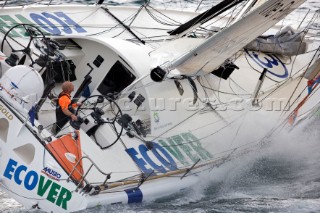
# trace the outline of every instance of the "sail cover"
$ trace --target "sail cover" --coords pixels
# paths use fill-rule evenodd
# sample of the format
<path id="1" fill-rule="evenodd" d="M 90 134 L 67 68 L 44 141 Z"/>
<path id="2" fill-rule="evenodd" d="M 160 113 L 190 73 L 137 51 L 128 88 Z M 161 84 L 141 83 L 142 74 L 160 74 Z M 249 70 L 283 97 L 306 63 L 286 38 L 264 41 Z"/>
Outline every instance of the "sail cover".
<path id="1" fill-rule="evenodd" d="M 274 54 L 289 56 L 293 56 L 301 54 L 306 53 L 307 48 L 307 44 L 305 40 L 304 39 L 305 33 L 303 32 L 296 32 L 289 26 L 287 26 L 280 31 L 274 35 L 268 36 L 261 36 L 257 38 L 253 41 L 244 47 L 247 48 L 245 49 L 251 50 Z"/>
<path id="2" fill-rule="evenodd" d="M 226 60 L 232 56 L 246 45 L 259 36 L 278 22 L 295 9 L 299 7 L 305 0 L 269 0 L 232 25 L 209 38 L 203 43 L 198 46 L 187 53 L 176 59 L 167 65 L 167 70 L 178 69 L 182 74 L 191 75 L 201 72 L 209 73 L 221 66 Z"/>

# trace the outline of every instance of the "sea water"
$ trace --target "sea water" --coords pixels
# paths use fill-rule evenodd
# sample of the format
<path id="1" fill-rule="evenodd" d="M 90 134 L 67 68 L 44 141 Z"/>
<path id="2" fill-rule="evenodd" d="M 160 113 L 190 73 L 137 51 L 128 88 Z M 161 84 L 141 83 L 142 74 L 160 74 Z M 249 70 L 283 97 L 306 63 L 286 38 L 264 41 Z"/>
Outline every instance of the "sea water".
<path id="1" fill-rule="evenodd" d="M 202 177 L 202 183 L 186 191 L 148 203 L 125 205 L 102 206 L 95 208 L 82 211 L 92 213 L 101 212 L 141 212 L 145 213 L 152 212 L 189 212 L 293 212 L 301 213 L 314 212 L 320 212 L 320 117 L 319 116 L 305 122 L 293 131 L 289 132 L 285 131 L 278 134 L 269 139 L 269 145 L 236 160 L 227 163 L 217 168 L 213 169 L 209 175 Z M 152 0 L 151 3 L 155 6 L 168 8 L 173 7 L 178 7 L 184 10 L 195 10 L 200 1 L 196 0 Z M 39 210 L 26 210 L 19 204 L 0 191 L 0 212 L 42 212 Z M 313 10 L 320 9 L 320 0 L 309 0 L 300 9 L 300 11 Z M 145 1 L 133 0 L 120 0 L 116 1 L 104 1 L 111 5 L 140 5 Z M 203 6 L 199 8 L 200 10 L 211 6 L 214 1 L 210 0 L 203 0 Z M 94 1 L 86 1 L 74 0 L 73 2 L 85 3 L 93 3 Z M 320 23 L 316 23 L 314 28 L 320 28 Z M 71 0 L 61 1 L 62 2 L 71 2 Z M 21 0 L 15 3 L 25 2 Z"/>

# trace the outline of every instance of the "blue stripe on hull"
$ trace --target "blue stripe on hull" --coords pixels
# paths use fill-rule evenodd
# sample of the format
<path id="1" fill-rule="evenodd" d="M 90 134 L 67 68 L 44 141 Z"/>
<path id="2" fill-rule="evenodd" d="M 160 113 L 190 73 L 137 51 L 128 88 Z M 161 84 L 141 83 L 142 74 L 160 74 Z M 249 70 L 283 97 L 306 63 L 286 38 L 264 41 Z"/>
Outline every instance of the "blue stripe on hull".
<path id="1" fill-rule="evenodd" d="M 128 199 L 128 203 L 137 203 L 142 202 L 143 196 L 142 191 L 138 188 L 131 188 L 133 189 L 128 189 L 124 191 L 127 193 Z"/>

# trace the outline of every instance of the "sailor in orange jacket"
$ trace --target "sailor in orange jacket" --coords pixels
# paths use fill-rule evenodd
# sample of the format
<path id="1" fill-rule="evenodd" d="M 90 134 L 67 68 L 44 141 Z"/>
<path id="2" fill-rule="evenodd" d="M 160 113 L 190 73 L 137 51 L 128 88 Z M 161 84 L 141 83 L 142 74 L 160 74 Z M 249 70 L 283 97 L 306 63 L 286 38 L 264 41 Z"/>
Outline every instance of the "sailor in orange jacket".
<path id="1" fill-rule="evenodd" d="M 59 94 L 58 99 L 56 111 L 56 129 L 55 133 L 58 133 L 62 128 L 70 119 L 73 121 L 77 121 L 77 116 L 73 113 L 75 113 L 75 108 L 79 105 L 77 104 L 71 104 L 71 94 L 74 90 L 74 84 L 69 81 L 67 81 L 62 84 L 62 92 Z"/>

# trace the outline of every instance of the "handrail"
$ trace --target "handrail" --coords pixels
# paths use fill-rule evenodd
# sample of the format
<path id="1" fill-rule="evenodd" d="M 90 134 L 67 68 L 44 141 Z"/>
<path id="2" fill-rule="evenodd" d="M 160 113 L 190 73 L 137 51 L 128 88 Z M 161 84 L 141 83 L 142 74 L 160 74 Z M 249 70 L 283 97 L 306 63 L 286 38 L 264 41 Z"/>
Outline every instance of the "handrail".
<path id="1" fill-rule="evenodd" d="M 106 178 L 104 182 L 104 184 L 105 184 L 108 178 L 109 176 L 110 178 L 111 173 L 106 173 L 101 170 L 88 156 L 84 156 L 80 158 L 75 165 L 69 175 L 67 179 L 67 181 L 70 181 L 72 174 L 76 171 L 76 167 L 79 165 L 83 158 L 84 159 L 88 159 L 91 163 L 90 167 L 89 168 L 85 174 L 83 175 L 82 176 L 82 177 L 77 186 L 76 191 L 79 189 L 83 181 L 87 183 L 89 182 L 85 179 L 88 174 L 92 168 L 94 166 L 102 175 L 106 176 Z"/>

